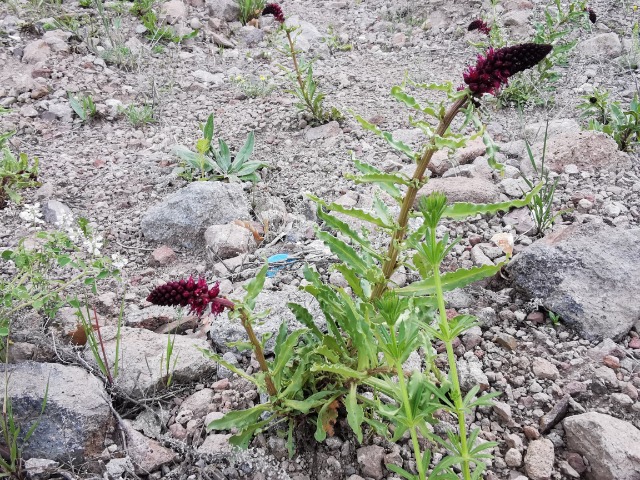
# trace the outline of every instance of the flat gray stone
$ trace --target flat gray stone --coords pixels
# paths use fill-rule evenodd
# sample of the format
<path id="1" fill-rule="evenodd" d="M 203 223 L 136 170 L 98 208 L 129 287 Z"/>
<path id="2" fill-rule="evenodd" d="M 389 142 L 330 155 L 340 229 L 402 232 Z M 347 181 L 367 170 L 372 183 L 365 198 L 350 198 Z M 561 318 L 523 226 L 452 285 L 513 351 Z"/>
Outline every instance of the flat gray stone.
<path id="1" fill-rule="evenodd" d="M 115 385 L 134 398 L 141 398 L 157 389 L 162 389 L 166 375 L 166 371 L 161 371 L 161 363 L 167 347 L 167 336 L 139 328 L 121 327 L 121 335 L 119 369 L 118 375 L 114 380 Z M 204 357 L 198 348 L 209 349 L 209 345 L 206 340 L 176 335 L 173 351 L 177 359 L 174 368 L 173 357 L 171 363 L 173 375 L 173 384 L 188 383 L 199 381 L 213 375 L 218 367 L 214 362 Z M 110 326 L 101 328 L 102 336 L 109 365 L 113 367 L 115 360 L 116 338 L 116 327 Z M 88 346 L 83 354 L 88 363 L 95 364 L 93 356 Z"/>
<path id="2" fill-rule="evenodd" d="M 236 219 L 249 219 L 248 201 L 241 185 L 237 183 L 207 182 L 194 182 L 173 194 L 159 204 L 150 208 L 142 219 L 141 228 L 145 237 L 158 242 L 189 248 L 204 246 L 204 232 L 211 225 L 224 224 Z"/>
<path id="3" fill-rule="evenodd" d="M 613 138 L 601 132 L 589 131 L 569 131 L 549 138 L 546 145 L 545 168 L 558 173 L 563 173 L 567 165 L 573 165 L 580 171 L 588 171 L 592 172 L 604 169 L 627 169 L 631 167 L 631 161 L 628 155 L 618 150 L 617 144 Z M 543 142 L 541 141 L 532 146 L 532 154 L 540 169 L 543 149 Z M 523 173 L 528 176 L 532 176 L 533 168 L 527 154 L 521 159 L 520 168 Z"/>
<path id="4" fill-rule="evenodd" d="M 579 43 L 577 48 L 580 53 L 586 57 L 604 60 L 616 58 L 622 54 L 622 45 L 617 33 L 611 32 L 593 36 Z"/>
<path id="5" fill-rule="evenodd" d="M 564 323 L 575 328 L 587 339 L 598 340 L 605 338 L 620 339 L 627 334 L 640 315 L 640 283 L 628 280 L 640 278 L 640 229 L 622 229 L 595 223 L 590 223 L 568 227 L 550 234 L 544 238 L 535 242 L 520 254 L 516 255 L 507 268 L 516 287 L 532 298 L 542 299 L 543 307 L 560 315 Z"/>
<path id="6" fill-rule="evenodd" d="M 640 476 L 640 431 L 633 424 L 602 413 L 590 412 L 566 418 L 563 423 L 569 449 L 586 457 L 592 470 L 584 473 L 588 480 L 637 480 Z"/>

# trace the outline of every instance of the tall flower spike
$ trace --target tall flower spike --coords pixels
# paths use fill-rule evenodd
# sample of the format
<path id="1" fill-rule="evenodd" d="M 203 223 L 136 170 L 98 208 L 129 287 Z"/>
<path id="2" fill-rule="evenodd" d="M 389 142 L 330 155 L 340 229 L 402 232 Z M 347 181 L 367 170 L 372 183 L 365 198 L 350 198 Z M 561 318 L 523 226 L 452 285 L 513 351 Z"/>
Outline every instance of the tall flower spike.
<path id="1" fill-rule="evenodd" d="M 182 279 L 178 281 L 169 282 L 152 290 L 146 300 L 156 305 L 171 306 L 190 306 L 189 313 L 195 313 L 200 317 L 208 305 L 211 304 L 211 312 L 215 315 L 222 313 L 225 308 L 233 310 L 234 306 L 232 302 L 225 298 L 218 297 L 220 290 L 218 281 L 209 289 L 205 278 L 199 278 L 197 282 L 191 277 L 187 280 Z"/>
<path id="2" fill-rule="evenodd" d="M 496 94 L 500 87 L 507 84 L 510 77 L 520 72 L 533 67 L 551 52 L 553 46 L 546 44 L 539 44 L 527 43 L 495 50 L 491 48 L 486 52 L 485 56 L 479 55 L 475 67 L 470 67 L 463 74 L 464 81 L 473 95 L 479 97 L 486 93 Z"/>
<path id="3" fill-rule="evenodd" d="M 262 12 L 262 15 L 272 14 L 274 16 L 275 20 L 281 23 L 284 23 L 285 19 L 282 9 L 277 3 L 271 3 L 266 5 Z"/>
<path id="4" fill-rule="evenodd" d="M 487 35 L 489 35 L 491 30 L 491 27 L 484 21 L 480 19 L 478 19 L 471 22 L 468 27 L 468 31 L 478 30 L 483 33 Z"/>

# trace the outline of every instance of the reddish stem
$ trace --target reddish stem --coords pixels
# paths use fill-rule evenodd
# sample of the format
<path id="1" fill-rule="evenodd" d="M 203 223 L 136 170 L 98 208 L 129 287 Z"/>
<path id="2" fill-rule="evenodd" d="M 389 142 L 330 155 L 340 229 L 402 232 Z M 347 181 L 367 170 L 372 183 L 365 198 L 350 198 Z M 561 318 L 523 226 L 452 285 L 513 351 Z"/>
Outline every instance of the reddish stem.
<path id="1" fill-rule="evenodd" d="M 94 304 L 93 309 L 95 321 L 95 328 L 97 332 L 98 338 L 99 343 L 102 351 L 103 357 L 106 373 L 107 378 L 110 385 L 113 385 L 113 378 L 112 378 L 105 349 L 101 334 L 100 328 L 97 315 L 96 309 Z"/>

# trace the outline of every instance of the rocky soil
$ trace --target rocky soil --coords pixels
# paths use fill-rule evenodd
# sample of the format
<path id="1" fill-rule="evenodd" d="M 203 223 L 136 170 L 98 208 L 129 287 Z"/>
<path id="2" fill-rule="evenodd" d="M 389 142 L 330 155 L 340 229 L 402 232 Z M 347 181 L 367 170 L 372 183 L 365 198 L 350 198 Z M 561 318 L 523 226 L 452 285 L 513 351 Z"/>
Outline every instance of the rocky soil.
<path id="1" fill-rule="evenodd" d="M 299 290 L 304 262 L 312 264 L 336 286 L 345 281 L 329 268 L 334 259 L 314 234 L 315 212 L 305 192 L 348 206 L 371 207 L 373 190 L 344 178 L 354 171 L 349 151 L 387 172 L 411 168 L 382 141 L 360 128 L 348 111 L 361 115 L 417 148 L 422 135 L 408 123 L 407 112 L 387 94 L 407 73 L 414 81 L 461 81 L 464 68 L 474 61 L 481 34 L 465 30 L 469 21 L 492 11 L 490 4 L 471 1 L 285 1 L 282 5 L 288 19 L 301 25 L 300 47 L 315 61 L 315 74 L 328 102 L 347 114 L 343 122 L 314 127 L 296 108 L 280 65 L 288 61 L 277 49 L 283 43 L 270 16 L 243 28 L 232 0 L 170 0 L 156 9 L 182 35 L 198 29 L 194 39 L 153 46 L 126 2 L 106 3 L 108 16 L 121 18 L 118 30 L 135 60 L 127 69 L 108 63 L 98 54 L 110 46 L 93 7 L 85 9 L 76 1 L 16 0 L 0 4 L 0 105 L 12 111 L 0 117 L 0 132 L 16 130 L 11 147 L 40 158 L 40 187 L 25 192 L 26 204 L 39 203 L 50 228 L 66 213 L 87 218 L 106 242 L 102 253 L 123 255 L 126 292 L 106 282 L 96 298 L 107 356 L 112 363 L 116 354 L 116 320 L 124 297 L 120 374 L 113 389 L 103 386 L 90 351 L 68 341 L 76 325 L 75 310 L 63 307 L 52 321 L 31 313 L 13 320 L 9 392 L 17 415 L 27 422 L 38 409 L 48 381 L 49 388 L 46 412 L 25 452 L 30 478 L 315 479 L 399 479 L 383 467 L 390 462 L 412 470 L 411 450 L 405 439 L 394 445 L 371 433 L 361 446 L 345 429 L 318 445 L 302 428 L 295 457 L 289 459 L 284 440 L 268 430 L 258 436 L 248 451 L 233 451 L 227 441 L 231 433 L 206 433 L 205 426 L 224 412 L 257 404 L 261 397 L 249 382 L 203 356 L 198 348 L 211 349 L 250 374 L 258 368 L 256 360 L 226 344 L 244 339 L 244 329 L 222 317 L 179 317 L 174 308 L 150 305 L 145 299 L 154 285 L 193 274 L 220 280 L 223 294 L 236 299 L 264 257 L 284 253 L 290 261 L 275 268 L 258 299 L 258 308 L 272 309 L 257 333 L 275 332 L 283 319 L 293 319 L 286 302 L 302 303 L 323 322 L 311 297 Z M 539 159 L 546 120 L 550 121 L 547 164 L 558 179 L 555 208 L 566 211 L 544 239 L 535 239 L 528 210 L 516 210 L 502 216 L 445 224 L 451 234 L 463 236 L 450 259 L 450 268 L 497 263 L 503 254 L 488 240 L 499 231 L 516 232 L 515 258 L 500 278 L 448 294 L 448 308 L 477 315 L 482 324 L 464 335 L 457 346 L 463 387 L 504 392 L 492 408 L 476 410 L 470 420 L 484 439 L 498 442 L 485 479 L 534 480 L 563 479 L 640 480 L 640 226 L 640 166 L 637 153 L 619 153 L 615 141 L 603 134 L 584 131 L 577 106 L 594 87 L 609 89 L 613 98 L 628 104 L 637 89 L 638 39 L 631 39 L 636 12 L 626 3 L 598 1 L 590 5 L 598 14 L 597 24 L 572 33 L 578 42 L 554 89 L 541 92 L 541 106 L 529 106 L 521 113 L 484 99 L 486 121 L 506 166 L 504 177 L 488 168 L 481 142 L 433 163 L 428 189 L 444 190 L 452 201 L 498 201 L 522 196 L 522 174 L 532 174 L 523 140 L 529 138 Z M 171 152 L 178 143 L 192 147 L 199 134 L 198 125 L 215 113 L 216 134 L 238 149 L 251 130 L 257 135 L 253 159 L 267 163 L 258 183 L 187 182 L 178 175 L 179 159 Z M 497 10 L 512 42 L 529 38 L 546 5 L 544 1 L 507 0 Z M 11 204 L 0 212 L 0 248 L 11 248 L 35 229 L 19 215 L 23 207 Z M 161 365 L 168 332 L 178 331 L 173 386 L 163 389 Z M 92 122 L 82 122 L 69 105 L 68 94 L 91 94 L 100 116 Z M 119 106 L 152 104 L 156 122 L 133 127 Z M 269 95 L 248 98 L 237 79 L 264 79 L 276 87 Z M 268 227 L 261 245 L 237 220 Z M 559 313 L 562 322 L 553 325 L 546 312 Z M 411 368 L 422 367 L 416 354 Z M 399 274 L 397 283 L 414 280 Z"/>

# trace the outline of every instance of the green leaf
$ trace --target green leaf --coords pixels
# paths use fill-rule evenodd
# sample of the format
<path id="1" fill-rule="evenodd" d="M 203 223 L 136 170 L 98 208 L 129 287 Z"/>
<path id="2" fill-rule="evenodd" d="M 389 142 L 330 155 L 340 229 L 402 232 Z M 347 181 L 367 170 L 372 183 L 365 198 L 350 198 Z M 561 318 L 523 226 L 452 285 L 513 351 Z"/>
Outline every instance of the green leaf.
<path id="1" fill-rule="evenodd" d="M 363 439 L 363 434 L 361 426 L 364 420 L 364 411 L 361 405 L 358 403 L 356 390 L 358 385 L 352 382 L 349 392 L 346 397 L 345 402 L 345 406 L 347 410 L 347 420 L 359 443 L 362 443 Z"/>
<path id="2" fill-rule="evenodd" d="M 217 163 L 221 169 L 224 174 L 229 173 L 231 164 L 231 157 L 228 145 L 223 139 L 218 139 L 219 149 L 216 153 L 216 157 Z"/>
<path id="3" fill-rule="evenodd" d="M 294 353 L 294 347 L 297 343 L 299 338 L 306 330 L 300 329 L 288 335 L 284 341 L 276 351 L 276 359 L 271 374 L 275 377 L 279 377 L 282 370 L 290 359 L 291 359 Z M 282 325 L 287 325 L 284 321 Z"/>
<path id="4" fill-rule="evenodd" d="M 317 422 L 317 426 L 316 431 L 314 436 L 317 441 L 321 442 L 325 440 L 327 432 L 327 428 L 330 424 L 331 420 L 334 419 L 337 414 L 336 410 L 332 405 L 335 400 L 339 395 L 339 394 L 330 398 L 323 406 L 318 413 Z"/>
<path id="5" fill-rule="evenodd" d="M 326 202 L 313 195 L 307 195 L 310 199 L 319 204 L 332 211 L 344 214 L 351 217 L 366 221 L 382 228 L 392 228 L 392 226 L 385 223 L 382 219 L 375 217 L 375 216 L 360 209 L 352 208 L 347 208 L 336 203 L 327 204 Z"/>
<path id="6" fill-rule="evenodd" d="M 309 311 L 303 306 L 295 303 L 290 302 L 286 305 L 292 312 L 295 315 L 296 319 L 310 330 L 318 340 L 322 340 L 323 334 L 316 325 L 314 321 L 313 317 Z"/>
<path id="7" fill-rule="evenodd" d="M 251 309 L 253 309 L 255 305 L 255 300 L 263 288 L 266 275 L 268 268 L 268 263 L 266 263 L 258 272 L 255 278 L 248 282 L 244 287 L 247 292 L 244 299 L 244 303 Z"/>
<path id="8" fill-rule="evenodd" d="M 459 269 L 453 272 L 447 273 L 441 276 L 442 287 L 443 291 L 449 291 L 458 288 L 462 288 L 477 281 L 495 275 L 499 270 L 509 262 L 505 261 L 495 265 L 485 265 L 468 269 Z M 435 282 L 433 277 L 427 279 L 415 282 L 407 286 L 395 290 L 399 296 L 413 296 L 432 295 L 436 293 Z"/>
<path id="9" fill-rule="evenodd" d="M 324 221 L 326 225 L 338 231 L 360 245 L 365 250 L 370 254 L 381 261 L 381 257 L 376 250 L 372 248 L 370 242 L 362 237 L 346 223 L 332 215 L 326 214 L 319 204 L 317 211 L 317 215 L 320 220 Z"/>
<path id="10" fill-rule="evenodd" d="M 249 134 L 243 146 L 238 153 L 235 158 L 234 165 L 234 169 L 239 170 L 252 154 L 254 146 L 254 140 L 255 136 L 253 131 L 249 133 Z"/>
<path id="11" fill-rule="evenodd" d="M 271 417 L 263 421 L 250 425 L 239 433 L 233 436 L 229 439 L 229 443 L 242 449 L 247 449 L 250 441 L 257 431 L 261 429 L 267 425 L 271 422 Z"/>
<path id="12" fill-rule="evenodd" d="M 339 259 L 358 271 L 366 271 L 369 267 L 358 253 L 351 247 L 341 240 L 326 232 L 318 230 L 316 233 L 317 238 L 323 241 Z"/>
<path id="13" fill-rule="evenodd" d="M 391 133 L 382 131 L 378 127 L 361 117 L 357 115 L 355 117 L 358 122 L 366 129 L 385 139 L 385 140 L 391 147 L 400 152 L 405 154 L 411 159 L 415 161 L 419 155 L 411 150 L 411 148 L 401 141 L 394 139 Z"/>
<path id="14" fill-rule="evenodd" d="M 509 201 L 490 204 L 477 204 L 462 202 L 454 203 L 448 206 L 442 216 L 454 219 L 461 219 L 473 216 L 477 214 L 493 214 L 499 211 L 506 211 L 514 207 L 523 207 L 529 205 L 532 201 L 533 197 L 543 188 L 542 182 L 537 185 L 523 198 Z"/>
<path id="15" fill-rule="evenodd" d="M 240 169 L 236 170 L 234 165 L 234 174 L 240 177 L 252 174 L 259 168 L 267 167 L 268 165 L 267 163 L 255 161 L 250 162 L 246 162 Z"/>
<path id="16" fill-rule="evenodd" d="M 399 86 L 394 86 L 391 90 L 391 95 L 395 98 L 403 103 L 407 106 L 414 109 L 436 118 L 439 119 L 438 111 L 431 105 L 426 107 L 419 104 L 417 100 L 412 96 L 408 94 Z"/>
<path id="17" fill-rule="evenodd" d="M 262 404 L 245 410 L 233 411 L 226 414 L 221 419 L 214 420 L 207 425 L 207 431 L 216 430 L 228 430 L 232 428 L 236 428 L 241 429 L 255 423 L 263 412 L 270 410 L 271 406 L 270 404 Z"/>
<path id="18" fill-rule="evenodd" d="M 416 480 L 419 478 L 418 477 L 408 472 L 402 468 L 394 464 L 385 464 L 386 468 L 390 471 L 399 475 L 405 479 L 408 480 Z"/>
<path id="19" fill-rule="evenodd" d="M 385 173 L 379 170 L 371 165 L 361 161 L 357 160 L 352 151 L 351 156 L 352 160 L 359 171 L 366 175 L 385 175 Z M 402 192 L 392 183 L 386 182 L 376 182 L 376 184 L 384 191 L 390 195 L 395 199 L 400 199 L 401 203 Z"/>
<path id="20" fill-rule="evenodd" d="M 214 115 L 210 114 L 205 125 L 203 129 L 203 135 L 206 140 L 208 140 L 209 144 L 211 144 L 213 140 L 214 130 Z"/>
<path id="21" fill-rule="evenodd" d="M 83 122 L 87 119 L 87 115 L 85 111 L 81 102 L 70 93 L 69 92 L 68 97 L 69 103 L 72 108 L 74 111 Z"/>
<path id="22" fill-rule="evenodd" d="M 362 379 L 366 377 L 366 373 L 360 372 L 344 365 L 339 364 L 329 365 L 323 365 L 317 364 L 312 366 L 310 370 L 313 372 L 323 371 L 333 373 L 341 376 L 347 379 Z"/>

